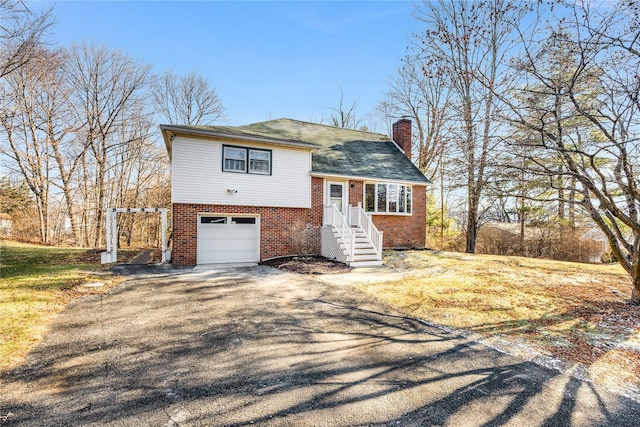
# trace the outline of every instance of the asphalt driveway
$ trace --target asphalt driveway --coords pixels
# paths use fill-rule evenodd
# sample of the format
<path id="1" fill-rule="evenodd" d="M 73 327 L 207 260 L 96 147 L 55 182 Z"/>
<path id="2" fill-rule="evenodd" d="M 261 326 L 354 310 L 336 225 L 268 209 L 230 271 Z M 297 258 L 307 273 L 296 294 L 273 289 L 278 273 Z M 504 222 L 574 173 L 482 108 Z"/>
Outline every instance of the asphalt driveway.
<path id="1" fill-rule="evenodd" d="M 26 364 L 1 380 L 0 397 L 0 425 L 102 425 L 123 426 L 254 425 L 335 426 L 396 425 L 633 426 L 640 421 L 640 404 L 587 383 L 396 314 L 356 292 L 347 284 L 338 285 L 265 267 L 202 271 L 186 270 L 136 276 L 107 295 L 77 299 L 58 318 L 42 344 L 31 353 Z"/>

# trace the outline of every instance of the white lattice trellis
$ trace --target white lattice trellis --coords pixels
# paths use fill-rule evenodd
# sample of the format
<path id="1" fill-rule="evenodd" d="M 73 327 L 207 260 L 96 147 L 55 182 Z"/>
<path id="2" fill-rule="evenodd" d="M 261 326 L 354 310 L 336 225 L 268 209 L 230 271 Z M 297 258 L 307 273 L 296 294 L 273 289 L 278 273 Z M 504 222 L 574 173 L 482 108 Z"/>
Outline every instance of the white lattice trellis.
<path id="1" fill-rule="evenodd" d="M 333 227 L 329 226 L 323 226 L 321 229 L 321 246 L 322 256 L 323 256 L 329 259 L 334 259 L 337 261 L 344 263 L 348 263 L 345 249 L 340 245 L 334 235 Z"/>

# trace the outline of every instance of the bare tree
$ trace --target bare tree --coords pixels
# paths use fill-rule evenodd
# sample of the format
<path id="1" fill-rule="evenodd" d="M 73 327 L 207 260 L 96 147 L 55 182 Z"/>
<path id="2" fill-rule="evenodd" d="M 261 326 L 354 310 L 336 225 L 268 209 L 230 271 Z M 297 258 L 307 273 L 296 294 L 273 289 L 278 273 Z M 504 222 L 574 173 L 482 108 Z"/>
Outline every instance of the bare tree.
<path id="1" fill-rule="evenodd" d="M 400 117 L 406 117 L 411 118 L 413 130 L 412 135 L 412 146 L 417 152 L 416 163 L 418 167 L 434 184 L 439 185 L 439 198 L 438 221 L 439 241 L 442 248 L 444 244 L 445 220 L 445 214 L 447 210 L 445 198 L 445 181 L 449 181 L 445 168 L 447 143 L 450 137 L 448 121 L 452 112 L 450 100 L 451 94 L 447 84 L 447 78 L 439 73 L 432 73 L 425 69 L 423 64 L 412 56 L 407 56 L 395 75 L 390 78 L 386 99 L 377 107 L 378 113 L 391 129 L 392 124 Z M 433 204 L 431 211 L 435 212 L 435 197 L 431 197 L 429 202 Z M 436 230 L 431 219 L 428 234 L 433 234 L 430 230 Z"/>
<path id="2" fill-rule="evenodd" d="M 0 0 L 0 79 L 28 63 L 36 55 L 37 51 L 53 22 L 53 8 L 46 9 L 39 13 L 32 12 L 27 6 L 26 1 Z"/>
<path id="3" fill-rule="evenodd" d="M 417 166 L 433 182 L 437 174 L 445 151 L 448 131 L 447 122 L 450 118 L 450 92 L 447 87 L 445 77 L 438 73 L 428 73 L 423 69 L 421 64 L 415 61 L 411 57 L 407 57 L 395 76 L 390 79 L 389 88 L 386 94 L 386 100 L 377 108 L 389 125 L 400 117 L 410 117 L 415 131 L 411 133 L 414 139 L 413 145 L 417 150 Z"/>
<path id="4" fill-rule="evenodd" d="M 39 67 L 33 61 L 13 70 L 14 71 L 4 77 L 4 89 L 2 111 L 0 115 L 0 123 L 6 135 L 7 146 L 0 147 L 0 152 L 10 158 L 13 166 L 24 179 L 34 196 L 39 219 L 40 237 L 42 242 L 48 243 L 50 238 L 49 213 L 50 185 L 53 172 L 53 166 L 48 135 L 44 131 L 47 125 L 47 117 L 43 116 L 40 107 L 42 87 L 41 83 L 46 74 L 46 70 Z"/>
<path id="5" fill-rule="evenodd" d="M 41 111 L 46 120 L 46 127 L 42 130 L 46 133 L 50 146 L 51 152 L 57 168 L 57 176 L 52 180 L 52 184 L 61 190 L 63 194 L 66 214 L 71 226 L 72 244 L 77 245 L 81 244 L 80 220 L 78 216 L 77 201 L 74 195 L 75 189 L 74 181 L 79 164 L 86 151 L 86 145 L 76 143 L 75 135 L 80 130 L 82 123 L 75 122 L 72 107 L 69 100 L 71 89 L 65 78 L 65 67 L 68 59 L 67 52 L 62 50 L 42 54 L 42 60 L 36 63 L 44 72 L 41 84 Z"/>
<path id="6" fill-rule="evenodd" d="M 42 47 L 34 51 L 34 57 L 28 62 L 5 77 L 5 102 L 1 120 L 9 141 L 9 150 L 1 148 L 13 161 L 12 165 L 20 171 L 25 180 L 29 182 L 40 210 L 41 240 L 47 243 L 54 230 L 49 222 L 49 212 L 54 208 L 48 205 L 49 195 L 45 206 L 44 200 L 45 196 L 44 188 L 56 188 L 61 189 L 64 201 L 63 210 L 71 224 L 72 243 L 79 244 L 79 223 L 75 207 L 74 192 L 74 174 L 83 150 L 75 150 L 70 142 L 78 128 L 68 104 L 69 87 L 64 80 L 64 66 L 67 53 L 63 50 L 50 51 Z M 34 176 L 39 169 L 38 165 L 47 165 L 47 173 L 41 172 L 41 189 L 35 188 Z M 16 133 L 17 129 L 29 129 L 28 133 L 23 131 Z"/>
<path id="7" fill-rule="evenodd" d="M 340 98 L 338 108 L 330 108 L 335 113 L 332 113 L 330 119 L 331 125 L 339 128 L 358 129 L 367 130 L 366 126 L 362 126 L 363 117 L 359 117 L 356 115 L 357 101 L 355 101 L 348 107 L 345 106 L 343 89 L 340 89 Z"/>
<path id="8" fill-rule="evenodd" d="M 494 92 L 497 88 L 501 62 L 508 47 L 512 21 L 519 19 L 524 7 L 506 0 L 473 1 L 459 0 L 440 0 L 436 1 L 426 1 L 416 11 L 416 17 L 426 25 L 425 31 L 419 35 L 420 57 L 428 74 L 434 73 L 447 79 L 452 91 L 452 101 L 460 118 L 457 137 L 451 138 L 459 153 L 456 158 L 462 167 L 467 195 L 466 240 L 466 252 L 473 253 L 480 222 L 483 191 L 489 178 L 489 159 L 499 141 L 493 135 L 496 124 L 494 120 L 495 112 Z"/>
<path id="9" fill-rule="evenodd" d="M 15 67 L 0 80 L 0 123 L 3 135 L 0 153 L 8 160 L 7 167 L 21 176 L 33 195 L 35 215 L 30 217 L 41 242 L 64 242 L 86 246 L 99 246 L 103 238 L 104 208 L 113 206 L 168 205 L 168 166 L 165 154 L 155 146 L 151 132 L 153 120 L 149 100 L 144 91 L 148 82 L 149 67 L 107 47 L 86 44 L 68 49 L 48 50 L 42 46 L 32 48 L 30 57 Z M 130 221 L 127 236 L 129 244 L 136 229 L 149 229 L 149 223 Z M 151 232 L 160 235 L 158 225 L 151 227 Z"/>
<path id="10" fill-rule="evenodd" d="M 170 71 L 154 78 L 151 86 L 154 103 L 162 121 L 168 124 L 193 125 L 210 125 L 224 118 L 224 108 L 215 88 L 210 87 L 209 82 L 202 76 L 194 72 L 188 74 L 184 76 L 179 76 Z"/>
<path id="11" fill-rule="evenodd" d="M 38 130 L 42 135 L 55 166 L 55 173 L 50 174 L 49 179 L 51 185 L 61 190 L 64 201 L 64 209 L 71 226 L 72 244 L 80 244 L 80 226 L 74 196 L 74 177 L 81 157 L 84 153 L 84 148 L 73 143 L 73 134 L 79 130 L 81 125 L 73 121 L 73 113 L 69 104 L 69 95 L 70 89 L 65 80 L 65 63 L 67 59 L 67 54 L 65 50 L 48 51 L 43 49 L 38 52 L 38 56 L 23 68 L 31 70 L 30 76 L 31 80 L 22 84 L 32 84 L 38 95 L 30 106 L 30 115 L 40 117 L 41 125 Z"/>
<path id="12" fill-rule="evenodd" d="M 129 124 L 128 115 L 133 112 L 137 113 L 144 98 L 143 91 L 148 81 L 149 66 L 137 62 L 126 55 L 103 46 L 83 44 L 70 50 L 67 72 L 67 77 L 73 90 L 73 97 L 77 120 L 84 125 L 77 135 L 83 138 L 86 151 L 82 159 L 82 181 L 86 200 L 84 222 L 86 230 L 85 237 L 85 244 L 99 246 L 102 241 L 104 212 L 108 202 L 108 185 L 114 160 L 114 153 L 127 148 L 139 141 L 139 133 L 126 133 L 121 130 Z"/>
<path id="13" fill-rule="evenodd" d="M 640 55 L 637 50 L 640 39 L 637 5 L 625 3 L 606 12 L 594 10 L 583 4 L 571 5 L 570 25 L 574 29 L 570 38 L 573 59 L 565 69 L 559 81 L 557 71 L 544 66 L 537 61 L 549 43 L 540 43 L 529 34 L 522 34 L 524 53 L 521 63 L 516 64 L 519 72 L 515 90 L 520 96 L 500 96 L 504 109 L 508 111 L 512 122 L 538 134 L 538 138 L 530 142 L 529 149 L 535 154 L 528 157 L 533 162 L 536 173 L 549 177 L 550 186 L 561 186 L 565 191 L 561 197 L 573 194 L 575 203 L 581 207 L 607 236 L 613 254 L 630 276 L 632 283 L 632 302 L 640 305 L 640 224 L 638 214 L 640 203 L 640 179 L 636 170 L 640 160 Z M 561 169 L 539 159 L 545 154 L 561 162 Z M 550 99 L 548 103 L 528 102 L 531 97 Z M 579 127 L 571 126 L 577 122 L 581 123 Z"/>
<path id="14" fill-rule="evenodd" d="M 24 80 L 30 80 L 33 70 L 22 70 L 26 65 L 36 57 L 47 31 L 52 23 L 52 9 L 47 9 L 39 14 L 33 13 L 23 1 L 0 0 L 0 79 L 5 80 L 5 87 L 0 88 L 0 121 L 5 132 L 8 146 L 0 150 L 11 159 L 34 195 L 39 219 L 40 239 L 46 242 L 50 239 L 48 210 L 49 196 L 49 185 L 48 176 L 51 168 L 49 153 L 39 131 L 39 118 L 24 110 L 36 101 L 37 93 L 31 84 L 21 87 L 20 82 Z M 11 80 L 7 80 L 12 75 Z"/>

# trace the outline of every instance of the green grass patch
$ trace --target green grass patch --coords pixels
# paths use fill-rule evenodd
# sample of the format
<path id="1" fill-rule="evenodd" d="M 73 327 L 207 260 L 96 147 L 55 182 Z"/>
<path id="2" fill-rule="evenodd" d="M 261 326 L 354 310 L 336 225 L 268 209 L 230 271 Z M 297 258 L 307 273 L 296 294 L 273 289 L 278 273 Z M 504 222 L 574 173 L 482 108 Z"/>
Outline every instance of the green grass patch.
<path id="1" fill-rule="evenodd" d="M 91 273 L 104 268 L 100 264 L 99 253 L 85 249 L 48 247 L 7 241 L 1 241 L 0 246 L 0 371 L 5 370 L 19 363 L 33 346 L 42 338 L 54 316 L 75 296 L 97 292 L 86 288 L 80 290 L 78 286 L 86 283 L 105 280 L 104 276 L 99 277 Z M 104 287 L 96 290 L 103 293 L 113 282 L 113 277 L 108 277 Z"/>

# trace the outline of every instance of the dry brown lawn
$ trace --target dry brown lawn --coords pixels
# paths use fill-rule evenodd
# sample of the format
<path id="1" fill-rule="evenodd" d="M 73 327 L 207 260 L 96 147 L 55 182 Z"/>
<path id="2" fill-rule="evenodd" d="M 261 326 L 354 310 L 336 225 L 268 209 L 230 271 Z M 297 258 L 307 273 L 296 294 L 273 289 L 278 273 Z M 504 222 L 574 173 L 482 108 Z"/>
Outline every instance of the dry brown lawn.
<path id="1" fill-rule="evenodd" d="M 385 254 L 385 263 L 405 274 L 402 281 L 358 285 L 361 290 L 413 317 L 421 318 L 437 324 L 462 329 L 548 355 L 584 368 L 592 380 L 617 390 L 640 396 L 640 307 L 628 305 L 631 290 L 630 279 L 618 264 L 596 265 L 527 258 L 424 251 L 392 251 Z"/>

